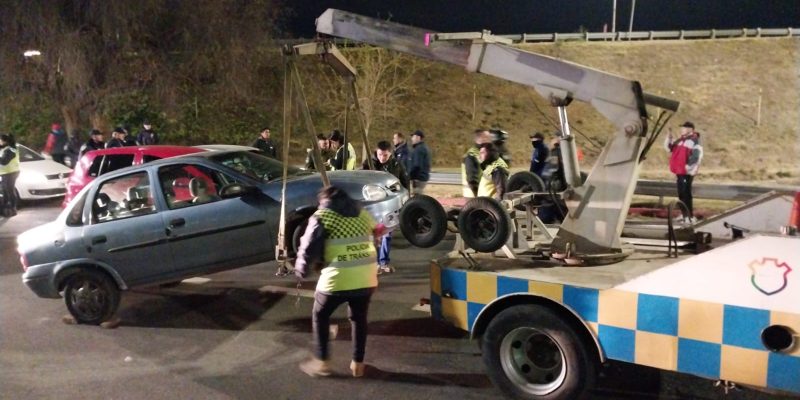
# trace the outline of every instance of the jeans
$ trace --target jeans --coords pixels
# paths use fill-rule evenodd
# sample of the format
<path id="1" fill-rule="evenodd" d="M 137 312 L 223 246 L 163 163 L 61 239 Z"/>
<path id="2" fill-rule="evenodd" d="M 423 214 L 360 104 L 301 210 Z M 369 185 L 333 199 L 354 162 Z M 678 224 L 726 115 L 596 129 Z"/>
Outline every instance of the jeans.
<path id="1" fill-rule="evenodd" d="M 693 216 L 693 208 L 692 187 L 693 175 L 677 175 L 677 188 L 679 200 L 685 204 L 688 211 L 688 216 L 684 213 L 683 217 L 688 218 Z"/>
<path id="2" fill-rule="evenodd" d="M 378 265 L 383 266 L 389 265 L 390 261 L 390 256 L 389 256 L 392 238 L 392 234 L 389 233 L 384 235 L 381 239 L 381 243 L 378 254 Z"/>
<path id="3" fill-rule="evenodd" d="M 330 316 L 340 304 L 348 303 L 348 316 L 351 322 L 353 354 L 352 361 L 363 362 L 365 353 L 367 334 L 367 313 L 373 289 L 372 290 L 364 289 L 327 294 L 316 292 L 312 318 L 316 349 L 316 357 L 321 360 L 329 360 L 329 344 Z"/>

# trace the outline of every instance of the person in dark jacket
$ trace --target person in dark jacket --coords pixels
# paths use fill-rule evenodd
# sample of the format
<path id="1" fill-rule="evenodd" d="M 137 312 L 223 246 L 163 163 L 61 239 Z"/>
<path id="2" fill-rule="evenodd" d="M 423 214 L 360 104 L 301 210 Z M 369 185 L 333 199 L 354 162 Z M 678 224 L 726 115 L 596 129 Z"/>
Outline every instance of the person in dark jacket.
<path id="1" fill-rule="evenodd" d="M 67 142 L 67 134 L 62 130 L 61 125 L 57 123 L 53 123 L 44 148 L 42 152 L 51 156 L 54 161 L 66 165 L 65 160 L 65 155 L 66 151 L 65 149 Z"/>
<path id="2" fill-rule="evenodd" d="M 105 144 L 105 148 L 123 147 L 127 145 L 125 140 L 126 134 L 125 130 L 121 127 L 115 127 L 111 134 L 112 138 Z"/>
<path id="3" fill-rule="evenodd" d="M 159 138 L 158 133 L 154 131 L 150 122 L 146 120 L 143 123 L 143 128 L 138 134 L 136 140 L 139 145 L 155 145 L 159 144 Z"/>
<path id="4" fill-rule="evenodd" d="M 431 157 L 429 148 L 424 141 L 425 135 L 421 130 L 417 130 L 412 135 L 412 149 L 409 156 L 409 165 L 408 172 L 411 183 L 411 187 L 412 195 L 423 194 L 426 185 L 430 178 L 431 164 Z"/>
<path id="5" fill-rule="evenodd" d="M 399 179 L 402 186 L 409 189 L 409 180 L 404 167 L 393 155 L 392 146 L 388 141 L 379 141 L 377 145 L 375 152 L 372 158 L 372 169 L 387 172 L 393 175 Z M 387 232 L 381 239 L 381 244 L 378 253 L 378 274 L 394 272 L 394 268 L 390 265 L 390 251 L 392 236 L 392 232 Z M 367 170 L 371 169 L 366 159 L 362 165 L 362 169 Z"/>
<path id="6" fill-rule="evenodd" d="M 66 159 L 69 159 L 67 164 L 70 168 L 74 168 L 77 163 L 78 159 L 80 155 L 80 150 L 83 143 L 81 137 L 79 129 L 73 129 L 68 140 L 66 144 Z"/>
<path id="7" fill-rule="evenodd" d="M 255 147 L 261 150 L 263 154 L 274 159 L 278 159 L 277 152 L 277 145 L 270 139 L 271 132 L 269 127 L 266 127 L 261 130 L 260 135 L 251 145 L 251 147 Z"/>
<path id="8" fill-rule="evenodd" d="M 104 135 L 100 130 L 94 129 L 90 132 L 90 139 L 83 144 L 80 149 L 79 156 L 82 157 L 86 152 L 105 148 Z"/>
<path id="9" fill-rule="evenodd" d="M 405 169 L 408 170 L 408 165 L 409 151 L 407 143 L 404 134 L 401 132 L 396 132 L 393 136 L 394 151 L 394 155 L 395 159 L 402 164 Z"/>
<path id="10" fill-rule="evenodd" d="M 367 313 L 371 297 L 378 285 L 376 272 L 374 238 L 383 234 L 383 225 L 377 225 L 369 213 L 343 190 L 334 186 L 327 186 L 318 193 L 319 209 L 310 217 L 299 247 L 294 272 L 299 279 L 309 276 L 313 268 L 321 271 L 316 287 L 312 318 L 315 341 L 315 354 L 313 358 L 300 364 L 300 370 L 313 377 L 328 376 L 332 373 L 329 364 L 329 342 L 330 316 L 342 303 L 348 303 L 349 318 L 351 322 L 353 342 L 353 353 L 350 368 L 354 377 L 363 376 L 365 367 L 364 363 L 367 335 Z"/>
<path id="11" fill-rule="evenodd" d="M 537 132 L 530 136 L 531 142 L 533 149 L 531 158 L 529 171 L 540 177 L 543 177 L 544 168 L 547 164 L 547 160 L 549 156 L 549 150 L 547 146 L 544 142 L 544 134 Z"/>
<path id="12" fill-rule="evenodd" d="M 15 140 L 13 136 L 9 134 L 2 134 L 0 137 L 0 189 L 2 190 L 3 198 L 2 212 L 4 217 L 10 217 L 17 214 L 17 199 L 15 187 L 16 180 L 19 175 L 20 165 L 20 161 Z"/>
<path id="13" fill-rule="evenodd" d="M 317 141 L 320 151 L 323 164 L 329 164 L 329 159 L 334 155 L 330 149 L 329 139 L 323 134 L 316 134 Z M 314 164 L 314 160 L 312 156 L 312 149 L 308 147 L 307 151 L 307 155 L 305 165 L 306 170 L 317 170 Z M 326 170 L 330 169 L 328 166 L 324 165 L 323 166 Z"/>
<path id="14" fill-rule="evenodd" d="M 334 170 L 355 170 L 356 166 L 357 158 L 354 147 L 350 141 L 345 139 L 344 135 L 338 130 L 334 130 L 329 137 L 330 148 L 334 155 L 329 162 L 329 167 Z"/>

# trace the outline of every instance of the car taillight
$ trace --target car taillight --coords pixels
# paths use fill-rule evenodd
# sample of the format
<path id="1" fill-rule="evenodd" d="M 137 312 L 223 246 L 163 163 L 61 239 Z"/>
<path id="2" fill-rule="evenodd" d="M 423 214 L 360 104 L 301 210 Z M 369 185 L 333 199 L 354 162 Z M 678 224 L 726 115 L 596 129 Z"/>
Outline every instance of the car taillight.
<path id="1" fill-rule="evenodd" d="M 23 268 L 23 271 L 26 271 L 29 265 L 27 259 L 24 254 L 21 254 L 20 257 L 20 262 Z"/>

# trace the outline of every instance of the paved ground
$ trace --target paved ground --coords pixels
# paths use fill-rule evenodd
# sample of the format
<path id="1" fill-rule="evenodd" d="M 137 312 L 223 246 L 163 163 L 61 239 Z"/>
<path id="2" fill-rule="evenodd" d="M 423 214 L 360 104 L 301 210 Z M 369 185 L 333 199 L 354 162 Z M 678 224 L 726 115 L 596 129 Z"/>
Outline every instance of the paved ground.
<path id="1" fill-rule="evenodd" d="M 343 308 L 336 314 L 338 330 L 333 353 L 336 375 L 331 379 L 314 380 L 301 373 L 296 364 L 309 356 L 311 300 L 306 295 L 313 290 L 313 281 L 303 284 L 300 298 L 295 295 L 294 280 L 274 277 L 275 263 L 260 264 L 183 283 L 169 291 L 155 288 L 124 293 L 119 315 L 123 323 L 116 329 L 62 324 L 61 318 L 67 313 L 62 300 L 38 299 L 21 283 L 14 239 L 19 232 L 56 217 L 58 202 L 29 205 L 11 220 L 0 219 L 0 394 L 7 399 L 78 398 L 151 399 L 199 398 L 218 399 L 316 399 L 329 398 L 378 399 L 503 399 L 487 378 L 476 343 L 468 340 L 463 333 L 431 319 L 427 313 L 411 310 L 421 297 L 429 296 L 427 261 L 453 246 L 452 237 L 434 249 L 423 250 L 410 247 L 401 237 L 395 239 L 393 256 L 398 272 L 380 278 L 380 288 L 371 306 L 366 378 L 357 381 L 348 377 L 350 331 Z M 746 389 L 725 396 L 710 381 L 621 363 L 612 363 L 603 370 L 594 399 L 641 398 L 764 399 L 777 397 Z"/>

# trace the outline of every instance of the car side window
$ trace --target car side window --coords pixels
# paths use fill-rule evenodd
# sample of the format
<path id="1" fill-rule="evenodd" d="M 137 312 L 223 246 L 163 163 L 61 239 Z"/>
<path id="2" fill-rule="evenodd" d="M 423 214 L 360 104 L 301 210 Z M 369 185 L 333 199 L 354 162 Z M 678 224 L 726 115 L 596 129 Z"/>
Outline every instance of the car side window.
<path id="1" fill-rule="evenodd" d="M 147 163 L 161 159 L 162 158 L 157 156 L 151 155 L 143 155 L 143 159 L 142 157 L 143 163 Z"/>
<path id="2" fill-rule="evenodd" d="M 67 226 L 79 226 L 83 225 L 83 213 L 84 207 L 88 192 L 85 192 L 79 199 L 75 201 L 72 208 L 67 216 L 66 223 Z"/>
<path id="3" fill-rule="evenodd" d="M 133 165 L 134 158 L 134 154 L 110 154 L 96 157 L 89 169 L 88 176 L 96 177 L 119 169 Z"/>
<path id="4" fill-rule="evenodd" d="M 218 171 L 197 164 L 177 164 L 159 168 L 158 179 L 167 204 L 170 209 L 174 209 L 215 202 L 220 200 L 219 191 L 226 182 L 225 176 Z"/>
<path id="5" fill-rule="evenodd" d="M 92 204 L 92 221 L 97 222 L 104 222 L 154 213 L 156 210 L 151 192 L 147 173 L 144 171 L 111 179 L 102 183 L 94 197 Z"/>

